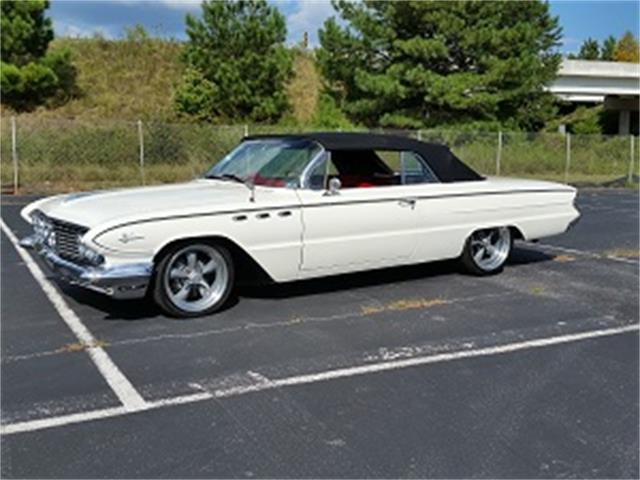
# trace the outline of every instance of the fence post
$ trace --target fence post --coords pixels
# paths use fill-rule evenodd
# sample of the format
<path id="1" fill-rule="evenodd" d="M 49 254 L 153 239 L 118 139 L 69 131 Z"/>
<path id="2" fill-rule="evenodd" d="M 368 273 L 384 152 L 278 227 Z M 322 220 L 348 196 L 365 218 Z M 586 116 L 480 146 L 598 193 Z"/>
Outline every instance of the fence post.
<path id="1" fill-rule="evenodd" d="M 13 193 L 16 194 L 18 193 L 19 182 L 18 169 L 17 144 L 16 133 L 16 120 L 15 116 L 11 116 L 11 128 L 12 150 L 13 176 Z"/>
<path id="2" fill-rule="evenodd" d="M 142 184 L 144 185 L 146 184 L 145 179 L 144 156 L 144 144 L 143 125 L 142 121 L 138 119 L 137 125 L 138 129 L 139 149 L 139 164 L 141 176 Z"/>
<path id="3" fill-rule="evenodd" d="M 421 141 L 422 140 L 422 136 L 420 128 L 417 132 L 417 140 Z"/>
<path id="4" fill-rule="evenodd" d="M 633 181 L 633 171 L 635 152 L 635 139 L 634 134 L 630 135 L 630 155 L 628 173 L 627 181 L 630 183 Z"/>
<path id="5" fill-rule="evenodd" d="M 501 129 L 498 133 L 498 142 L 496 158 L 496 176 L 500 176 L 501 166 L 501 156 L 503 140 L 502 132 Z"/>
<path id="6" fill-rule="evenodd" d="M 570 133 L 566 133 L 566 157 L 564 177 L 564 183 L 568 183 L 571 159 L 571 135 Z"/>
<path id="7" fill-rule="evenodd" d="M 248 124 L 244 124 L 244 137 L 248 137 L 249 135 L 249 126 Z"/>

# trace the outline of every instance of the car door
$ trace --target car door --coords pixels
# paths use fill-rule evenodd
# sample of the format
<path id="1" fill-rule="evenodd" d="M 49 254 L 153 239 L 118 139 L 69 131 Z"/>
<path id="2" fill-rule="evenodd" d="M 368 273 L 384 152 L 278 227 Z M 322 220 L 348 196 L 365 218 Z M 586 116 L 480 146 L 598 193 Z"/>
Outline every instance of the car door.
<path id="1" fill-rule="evenodd" d="M 405 263 L 409 261 L 416 247 L 418 220 L 416 214 L 416 186 L 406 185 L 369 186 L 365 188 L 342 188 L 332 195 L 324 187 L 315 189 L 311 186 L 297 191 L 302 209 L 303 233 L 303 246 L 301 268 L 303 277 L 312 273 L 337 273 Z M 325 169 L 330 170 L 334 168 L 331 164 Z M 324 167 L 319 164 L 318 171 Z"/>

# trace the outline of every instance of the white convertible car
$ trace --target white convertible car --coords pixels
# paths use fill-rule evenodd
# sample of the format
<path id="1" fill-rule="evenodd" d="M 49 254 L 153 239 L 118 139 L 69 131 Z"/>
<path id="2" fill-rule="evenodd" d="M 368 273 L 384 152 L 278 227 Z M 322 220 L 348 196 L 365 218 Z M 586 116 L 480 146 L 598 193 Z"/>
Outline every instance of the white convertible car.
<path id="1" fill-rule="evenodd" d="M 263 277 L 276 283 L 457 257 L 472 274 L 498 273 L 508 258 L 514 239 L 534 240 L 566 231 L 580 216 L 574 205 L 576 190 L 568 185 L 538 181 L 482 177 L 456 158 L 447 147 L 401 137 L 360 133 L 318 133 L 314 134 L 247 137 L 201 179 L 181 184 L 53 196 L 25 206 L 21 215 L 34 226 L 34 234 L 22 240 L 22 246 L 35 248 L 59 276 L 73 283 L 119 298 L 137 298 L 149 294 L 168 315 L 189 317 L 215 312 L 225 303 L 236 281 L 254 281 Z"/>

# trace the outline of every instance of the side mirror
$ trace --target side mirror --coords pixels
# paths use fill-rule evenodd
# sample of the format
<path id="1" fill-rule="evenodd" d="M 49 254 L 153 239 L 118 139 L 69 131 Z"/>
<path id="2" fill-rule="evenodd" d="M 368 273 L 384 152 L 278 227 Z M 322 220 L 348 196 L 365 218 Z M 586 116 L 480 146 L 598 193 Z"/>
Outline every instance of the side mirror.
<path id="1" fill-rule="evenodd" d="M 338 178 L 334 177 L 333 177 L 329 179 L 328 185 L 328 189 L 325 193 L 326 196 L 331 196 L 338 195 L 341 187 L 341 182 Z"/>

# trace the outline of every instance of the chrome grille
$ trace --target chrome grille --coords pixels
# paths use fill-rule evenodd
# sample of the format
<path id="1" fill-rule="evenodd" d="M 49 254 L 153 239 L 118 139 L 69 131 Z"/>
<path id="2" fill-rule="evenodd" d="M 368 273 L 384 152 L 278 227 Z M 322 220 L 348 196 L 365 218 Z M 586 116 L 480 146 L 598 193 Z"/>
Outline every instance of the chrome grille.
<path id="1" fill-rule="evenodd" d="M 58 255 L 63 258 L 78 263 L 85 263 L 85 259 L 79 254 L 79 238 L 87 232 L 88 228 L 49 217 L 49 219 L 53 225 L 53 229 L 55 233 L 55 250 Z"/>

